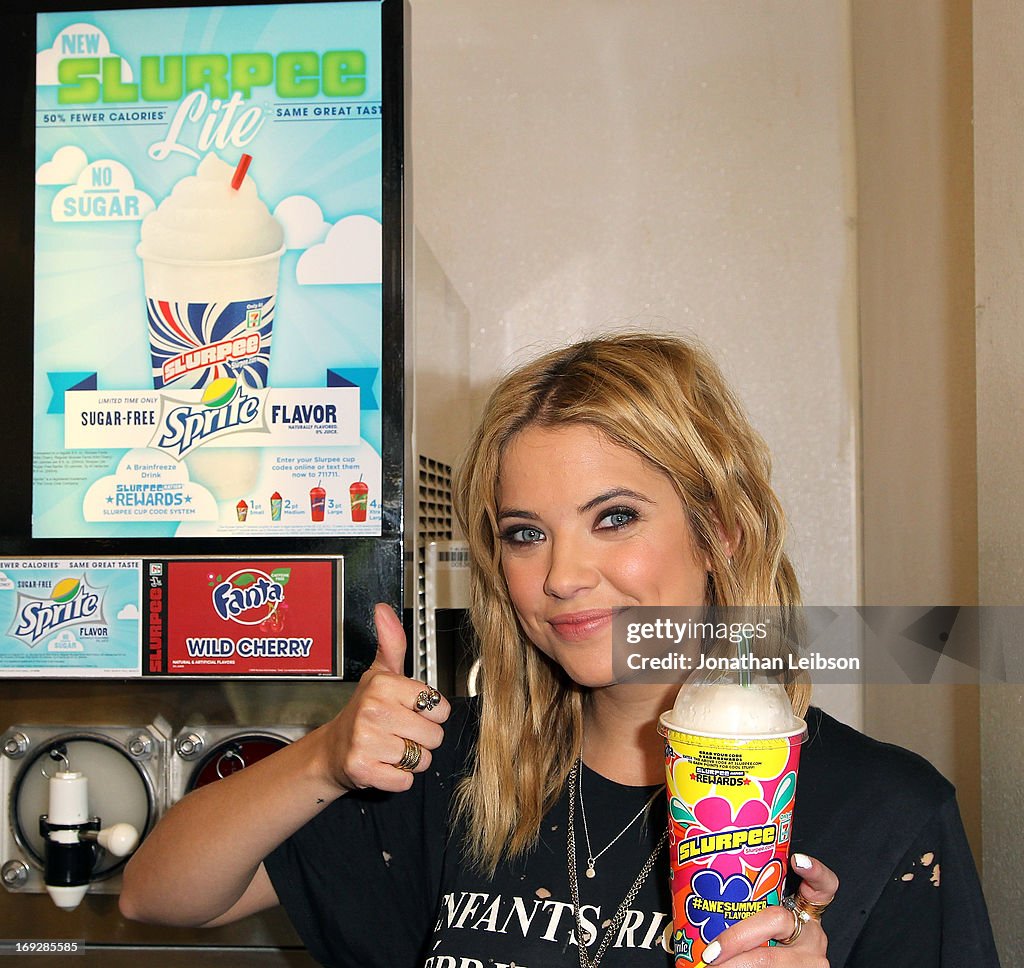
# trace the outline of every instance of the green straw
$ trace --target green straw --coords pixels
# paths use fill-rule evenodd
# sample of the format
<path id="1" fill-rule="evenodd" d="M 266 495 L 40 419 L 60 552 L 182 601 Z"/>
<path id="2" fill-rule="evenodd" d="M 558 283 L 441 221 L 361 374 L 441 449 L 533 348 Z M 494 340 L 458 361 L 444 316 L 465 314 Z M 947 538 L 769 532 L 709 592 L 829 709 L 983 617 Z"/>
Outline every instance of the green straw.
<path id="1" fill-rule="evenodd" d="M 750 676 L 750 663 L 749 658 L 751 654 L 751 639 L 745 636 L 741 640 L 737 645 L 737 650 L 740 661 L 739 675 L 740 685 L 747 688 L 751 685 Z"/>

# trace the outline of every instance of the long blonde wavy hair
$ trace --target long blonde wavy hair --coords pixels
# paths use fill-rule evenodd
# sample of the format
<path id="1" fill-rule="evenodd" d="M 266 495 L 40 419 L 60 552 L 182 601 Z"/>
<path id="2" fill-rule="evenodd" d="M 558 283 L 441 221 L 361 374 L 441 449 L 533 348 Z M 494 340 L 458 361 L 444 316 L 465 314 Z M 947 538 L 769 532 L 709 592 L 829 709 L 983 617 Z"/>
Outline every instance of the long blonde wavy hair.
<path id="1" fill-rule="evenodd" d="M 770 456 L 711 358 L 695 344 L 670 336 L 636 333 L 590 339 L 547 354 L 511 372 L 493 391 L 455 482 L 456 511 L 471 551 L 471 616 L 482 660 L 483 680 L 480 729 L 474 767 L 458 786 L 455 809 L 465 824 L 467 859 L 482 870 L 493 872 L 503 855 L 518 856 L 536 844 L 541 821 L 557 800 L 581 746 L 586 692 L 529 642 L 519 624 L 502 571 L 496 496 L 503 454 L 510 441 L 527 426 L 555 427 L 581 423 L 598 429 L 611 441 L 639 455 L 670 478 L 686 510 L 695 542 L 710 558 L 706 603 L 725 606 L 780 606 L 789 613 L 799 604 L 799 587 L 783 547 L 785 524 L 782 509 L 770 485 Z M 806 710 L 810 688 L 799 682 L 786 687 L 798 716 Z M 722 535 L 737 535 L 730 552 L 723 545 Z"/>

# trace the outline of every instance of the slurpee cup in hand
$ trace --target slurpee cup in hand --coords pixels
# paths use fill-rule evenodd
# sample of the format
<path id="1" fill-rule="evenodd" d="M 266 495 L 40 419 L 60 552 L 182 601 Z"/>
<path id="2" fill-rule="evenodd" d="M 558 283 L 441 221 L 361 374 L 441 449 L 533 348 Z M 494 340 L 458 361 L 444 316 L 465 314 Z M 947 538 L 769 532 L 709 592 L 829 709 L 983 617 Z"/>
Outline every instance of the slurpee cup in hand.
<path id="1" fill-rule="evenodd" d="M 781 900 L 787 866 L 800 751 L 807 732 L 805 722 L 794 715 L 783 684 L 746 673 L 744 683 L 726 678 L 687 683 L 680 691 L 673 709 L 660 717 L 659 732 L 664 736 L 669 807 L 671 885 L 673 902 L 673 951 L 677 968 L 702 963 L 703 950 L 727 927 Z"/>

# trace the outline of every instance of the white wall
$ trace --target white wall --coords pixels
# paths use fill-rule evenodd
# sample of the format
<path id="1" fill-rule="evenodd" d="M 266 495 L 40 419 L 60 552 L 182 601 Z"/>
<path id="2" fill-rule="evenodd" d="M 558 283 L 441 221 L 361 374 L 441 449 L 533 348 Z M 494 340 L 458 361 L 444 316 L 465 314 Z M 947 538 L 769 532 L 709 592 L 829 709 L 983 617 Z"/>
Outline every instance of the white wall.
<path id="1" fill-rule="evenodd" d="M 876 605 L 975 604 L 978 598 L 973 224 L 974 220 L 971 73 L 971 0 L 851 0 L 857 159 L 858 308 L 861 348 L 861 461 L 863 588 L 865 602 Z M 925 756 L 957 786 L 961 810 L 977 859 L 981 859 L 979 692 L 976 685 L 903 685 L 869 683 L 864 690 L 864 729 L 874 737 L 909 747 Z"/>
<path id="2" fill-rule="evenodd" d="M 470 314 L 470 379 L 478 402 L 498 373 L 541 348 L 593 331 L 626 325 L 681 331 L 699 336 L 716 354 L 776 454 L 776 482 L 791 519 L 791 543 L 809 602 L 853 603 L 858 587 L 856 504 L 857 347 L 854 311 L 849 36 L 844 3 L 669 0 L 519 0 L 412 0 L 412 150 L 416 226 Z M 418 319 L 418 339 L 445 338 L 440 319 Z M 858 701 L 846 698 L 844 717 L 859 722 Z"/>
<path id="3" fill-rule="evenodd" d="M 1024 189 L 1020 176 L 1024 145 L 1021 117 L 1024 110 L 1024 65 L 1019 54 L 1024 44 L 1024 10 L 1018 0 L 974 0 L 974 63 L 978 418 L 979 576 L 980 601 L 987 606 L 1024 603 L 1024 564 L 1020 553 L 1024 536 L 1024 450 L 1021 445 L 1021 375 L 1024 370 L 1024 331 L 1021 324 L 1024 301 L 1020 213 L 1024 205 Z M 1020 628 L 1007 640 L 1015 644 L 1018 674 L 1017 682 L 982 687 L 982 807 L 985 883 L 1004 967 L 1024 964 L 1024 891 L 1019 873 L 1024 862 L 1019 813 L 1024 794 L 1024 779 L 1019 762 L 1024 734 L 1024 691 L 1019 678 Z M 983 647 L 993 647 L 1000 643 L 983 639 Z"/>

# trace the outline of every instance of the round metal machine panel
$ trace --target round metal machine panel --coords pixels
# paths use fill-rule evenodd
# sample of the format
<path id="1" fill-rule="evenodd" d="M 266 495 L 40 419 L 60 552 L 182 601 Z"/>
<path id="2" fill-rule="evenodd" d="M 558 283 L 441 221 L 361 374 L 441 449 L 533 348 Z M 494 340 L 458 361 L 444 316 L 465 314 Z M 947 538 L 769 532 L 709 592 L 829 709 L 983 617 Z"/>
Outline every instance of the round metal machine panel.
<path id="1" fill-rule="evenodd" d="M 307 733 L 306 727 L 259 724 L 227 726 L 205 725 L 185 725 L 177 732 L 170 745 L 167 794 L 168 804 L 172 804 L 192 790 L 232 775 L 286 746 Z"/>
<path id="2" fill-rule="evenodd" d="M 186 787 L 186 792 L 215 782 L 241 770 L 266 757 L 289 744 L 290 740 L 267 733 L 248 732 L 236 734 L 212 746 L 206 754 L 198 763 L 189 778 Z"/>
<path id="3" fill-rule="evenodd" d="M 11 827 L 16 841 L 33 864 L 42 868 L 44 856 L 44 842 L 39 830 L 39 817 L 49 811 L 49 776 L 65 768 L 63 759 L 51 757 L 52 750 L 64 755 L 71 770 L 85 775 L 89 779 L 88 808 L 90 817 L 98 817 L 104 827 L 121 822 L 131 823 L 143 836 L 151 828 L 156 814 L 155 792 L 149 775 L 125 748 L 106 736 L 84 732 L 70 732 L 52 736 L 34 746 L 21 765 L 11 789 Z M 93 873 L 94 880 L 108 877 L 120 869 L 127 860 L 102 852 Z"/>

